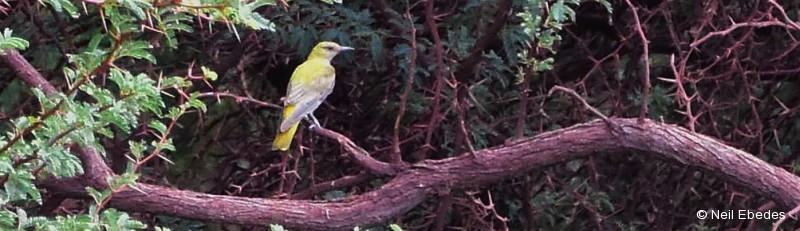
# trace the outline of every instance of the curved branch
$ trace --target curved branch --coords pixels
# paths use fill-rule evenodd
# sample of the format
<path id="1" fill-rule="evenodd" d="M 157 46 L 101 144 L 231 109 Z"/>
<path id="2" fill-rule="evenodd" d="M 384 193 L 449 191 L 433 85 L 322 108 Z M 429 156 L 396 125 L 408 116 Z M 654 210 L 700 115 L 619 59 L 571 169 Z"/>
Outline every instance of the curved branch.
<path id="1" fill-rule="evenodd" d="M 250 198 L 206 194 L 141 183 L 136 185 L 139 190 L 127 189 L 115 194 L 111 202 L 112 207 L 130 211 L 155 213 L 201 220 L 259 226 L 277 223 L 293 228 L 322 230 L 341 229 L 379 224 L 408 211 L 423 201 L 428 193 L 433 193 L 435 188 L 445 186 L 456 189 L 491 184 L 501 179 L 514 176 L 572 159 L 599 153 L 617 153 L 637 151 L 703 169 L 708 173 L 727 179 L 790 208 L 800 205 L 800 178 L 780 168 L 771 165 L 745 152 L 726 145 L 712 138 L 692 132 L 680 127 L 646 120 L 640 123 L 635 119 L 609 119 L 622 129 L 612 134 L 607 125 L 599 120 L 545 133 L 512 144 L 479 151 L 474 154 L 439 160 L 425 161 L 397 174 L 395 178 L 377 190 L 337 201 L 285 200 Z M 84 176 L 68 179 L 43 181 L 39 184 L 51 191 L 85 196 L 84 187 L 88 185 L 102 186 L 97 177 Z M 85 165 L 96 165 L 100 158 L 88 158 L 98 154 L 90 152 L 79 152 Z M 87 174 L 99 172 L 88 167 Z"/>
<path id="2" fill-rule="evenodd" d="M 334 131 L 319 127 L 315 127 L 311 130 L 319 134 L 335 140 L 349 153 L 354 160 L 371 172 L 380 175 L 394 175 L 409 168 L 405 162 L 400 162 L 395 164 L 391 164 L 379 161 L 371 157 L 367 151 L 357 145 L 347 137 Z"/>

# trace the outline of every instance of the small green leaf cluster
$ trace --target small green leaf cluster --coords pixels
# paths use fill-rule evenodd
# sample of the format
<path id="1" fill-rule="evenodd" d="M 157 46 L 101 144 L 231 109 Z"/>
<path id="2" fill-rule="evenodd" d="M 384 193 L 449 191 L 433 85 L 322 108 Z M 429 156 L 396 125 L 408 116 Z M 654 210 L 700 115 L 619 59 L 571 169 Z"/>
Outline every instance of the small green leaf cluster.
<path id="1" fill-rule="evenodd" d="M 104 30 L 90 30 L 86 35 L 87 41 L 80 51 L 66 55 L 67 65 L 61 69 L 66 85 L 65 91 L 48 94 L 37 88 L 30 89 L 40 107 L 36 113 L 13 118 L 0 130 L 0 182 L 3 186 L 0 190 L 0 229 L 75 230 L 136 230 L 148 228 L 145 224 L 134 219 L 124 212 L 105 207 L 114 193 L 127 188 L 135 188 L 139 167 L 152 158 L 157 157 L 169 161 L 164 152 L 176 151 L 169 134 L 182 115 L 191 112 L 205 113 L 206 105 L 192 89 L 191 77 L 168 77 L 154 76 L 127 69 L 129 65 L 141 63 L 158 64 L 157 56 L 153 54 L 154 43 L 163 39 L 169 48 L 177 48 L 179 32 L 193 32 L 192 17 L 201 17 L 213 21 L 230 22 L 256 29 L 269 29 L 275 25 L 255 13 L 256 8 L 275 3 L 271 1 L 187 1 L 166 3 L 138 0 L 113 1 L 84 4 L 81 12 L 73 2 L 65 0 L 46 0 L 41 2 L 59 13 L 64 13 L 73 18 L 85 17 L 99 20 L 98 25 L 102 24 Z M 126 172 L 107 179 L 109 189 L 86 188 L 94 203 L 87 214 L 82 214 L 49 218 L 28 215 L 27 206 L 42 203 L 42 194 L 33 182 L 46 178 L 72 177 L 84 173 L 80 161 L 72 152 L 76 146 L 95 150 L 101 155 L 106 153 L 101 143 L 101 137 L 129 139 L 134 129 L 140 128 L 144 121 L 156 140 L 129 140 L 131 161 Z M 7 49 L 25 49 L 29 44 L 25 39 L 14 37 L 9 28 L 0 35 L 0 51 Z M 216 80 L 216 73 L 203 66 L 204 80 Z M 165 103 L 165 97 L 175 98 L 179 102 L 175 107 Z M 154 31 L 161 35 L 156 41 L 149 35 Z M 236 25 L 228 25 L 235 32 Z"/>
<path id="2" fill-rule="evenodd" d="M 566 23 L 575 20 L 575 12 L 570 5 L 580 5 L 580 0 L 559 0 L 555 1 L 537 0 L 526 0 L 524 7 L 524 11 L 517 14 L 522 20 L 520 25 L 523 29 L 524 33 L 532 39 L 530 42 L 526 42 L 524 46 L 530 49 L 522 49 L 517 53 L 522 62 L 529 66 L 531 70 L 524 70 L 521 72 L 530 72 L 537 73 L 553 69 L 554 60 L 552 56 L 555 52 L 554 47 L 557 42 L 561 40 L 559 33 Z M 540 48 L 549 52 L 549 55 L 537 54 L 531 54 L 531 48 Z M 605 0 L 597 0 L 602 4 L 610 11 L 610 3 Z M 534 56 L 544 56 L 544 59 L 538 58 Z"/>
<path id="3" fill-rule="evenodd" d="M 0 34 L 0 54 L 2 54 L 3 50 L 10 48 L 18 49 L 22 50 L 27 48 L 29 44 L 26 40 L 12 36 L 12 30 L 8 28 L 5 28 L 2 34 Z"/>

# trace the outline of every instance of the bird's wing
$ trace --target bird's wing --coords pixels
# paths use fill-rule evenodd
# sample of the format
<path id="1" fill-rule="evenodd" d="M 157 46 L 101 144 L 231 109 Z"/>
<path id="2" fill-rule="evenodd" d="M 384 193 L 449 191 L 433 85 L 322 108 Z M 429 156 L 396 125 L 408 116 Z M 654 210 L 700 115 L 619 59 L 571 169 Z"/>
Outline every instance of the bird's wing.
<path id="1" fill-rule="evenodd" d="M 300 121 L 306 115 L 313 112 L 324 100 L 332 91 L 335 81 L 335 70 L 329 63 L 323 62 L 307 61 L 299 66 L 294 72 L 290 81 L 286 101 L 286 105 L 295 105 L 294 110 L 285 117 L 281 123 L 280 130 L 285 131 L 289 129 L 292 125 Z"/>

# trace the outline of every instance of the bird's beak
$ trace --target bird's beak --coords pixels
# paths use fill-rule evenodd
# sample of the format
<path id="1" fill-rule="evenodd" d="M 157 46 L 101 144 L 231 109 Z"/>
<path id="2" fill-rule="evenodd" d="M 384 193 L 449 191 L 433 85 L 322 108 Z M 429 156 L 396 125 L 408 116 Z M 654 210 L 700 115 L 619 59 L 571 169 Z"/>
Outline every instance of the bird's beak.
<path id="1" fill-rule="evenodd" d="M 340 51 L 351 51 L 356 49 L 354 48 L 345 46 L 341 46 L 340 49 Z"/>

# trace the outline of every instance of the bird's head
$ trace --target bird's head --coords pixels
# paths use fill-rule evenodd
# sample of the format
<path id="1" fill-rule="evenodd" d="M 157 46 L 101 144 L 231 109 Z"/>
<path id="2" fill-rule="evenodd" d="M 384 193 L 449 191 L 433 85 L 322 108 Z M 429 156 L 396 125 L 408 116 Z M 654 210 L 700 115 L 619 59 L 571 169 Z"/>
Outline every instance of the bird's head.
<path id="1" fill-rule="evenodd" d="M 323 58 L 329 60 L 333 59 L 336 55 L 343 51 L 347 51 L 354 50 L 354 48 L 345 46 L 341 46 L 334 42 L 325 41 L 317 44 L 312 50 L 309 58 Z"/>

